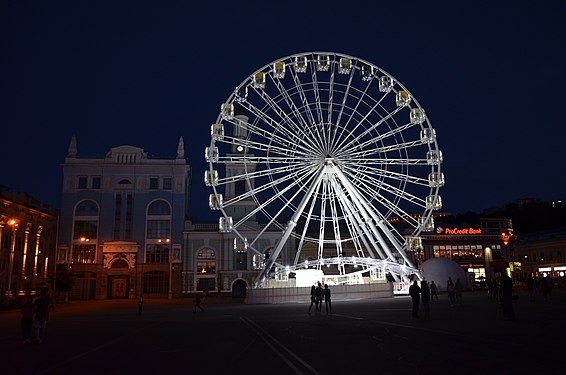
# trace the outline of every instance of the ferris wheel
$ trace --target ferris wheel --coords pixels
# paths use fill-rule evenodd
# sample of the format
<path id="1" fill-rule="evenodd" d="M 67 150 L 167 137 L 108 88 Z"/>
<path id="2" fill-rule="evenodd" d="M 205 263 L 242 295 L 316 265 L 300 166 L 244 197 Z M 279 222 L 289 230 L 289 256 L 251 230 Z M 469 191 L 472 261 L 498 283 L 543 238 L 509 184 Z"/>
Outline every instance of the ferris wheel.
<path id="1" fill-rule="evenodd" d="M 313 268 L 343 276 L 376 270 L 389 273 L 400 280 L 411 274 L 419 274 L 410 252 L 421 248 L 419 233 L 433 229 L 432 213 L 443 206 L 438 192 L 445 182 L 441 171 L 442 155 L 433 129 L 423 109 L 409 91 L 395 78 L 377 66 L 356 57 L 330 52 L 308 52 L 282 58 L 255 71 L 240 84 L 222 105 L 217 120 L 211 127 L 211 141 L 204 154 L 209 167 L 205 172 L 205 184 L 213 189 L 208 202 L 211 209 L 220 211 L 219 227 L 221 232 L 232 232 L 247 250 L 262 255 L 258 245 L 266 230 L 277 228 L 282 235 L 255 282 L 258 287 L 270 276 L 306 268 Z M 291 239 L 296 249 L 295 261 L 284 264 L 277 261 L 281 251 Z M 249 230 L 251 221 L 263 222 L 254 232 Z"/>

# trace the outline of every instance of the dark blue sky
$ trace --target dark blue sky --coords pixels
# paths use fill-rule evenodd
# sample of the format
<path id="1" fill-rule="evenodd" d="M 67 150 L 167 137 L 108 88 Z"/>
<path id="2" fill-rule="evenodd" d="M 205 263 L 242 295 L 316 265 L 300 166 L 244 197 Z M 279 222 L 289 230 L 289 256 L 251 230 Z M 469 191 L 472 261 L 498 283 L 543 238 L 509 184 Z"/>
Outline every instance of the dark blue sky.
<path id="1" fill-rule="evenodd" d="M 141 147 L 152 155 L 174 157 L 179 136 L 184 136 L 189 163 L 193 166 L 194 214 L 208 211 L 202 177 L 205 166 L 202 150 L 208 145 L 210 124 L 215 121 L 221 104 L 238 84 L 257 69 L 281 57 L 301 52 L 316 51 L 340 52 L 367 60 L 387 71 L 407 87 L 425 109 L 437 135 L 445 160 L 443 168 L 447 183 L 441 192 L 445 212 L 477 211 L 523 197 L 536 197 L 546 200 L 566 199 L 564 96 L 566 62 L 566 1 L 451 1 L 447 2 L 375 1 L 247 1 L 243 2 L 209 1 L 110 1 L 5 1 L 0 2 L 0 183 L 30 194 L 58 208 L 62 178 L 61 168 L 71 136 L 77 135 L 79 156 L 102 155 L 112 147 L 127 144 Z"/>

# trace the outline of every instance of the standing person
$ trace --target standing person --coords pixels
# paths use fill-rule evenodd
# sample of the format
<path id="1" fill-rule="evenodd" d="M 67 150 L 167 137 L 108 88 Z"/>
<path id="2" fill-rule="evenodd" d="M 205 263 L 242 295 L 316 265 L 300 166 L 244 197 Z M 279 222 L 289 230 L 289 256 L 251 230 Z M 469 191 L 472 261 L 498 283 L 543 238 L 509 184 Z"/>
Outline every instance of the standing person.
<path id="1" fill-rule="evenodd" d="M 30 339 L 33 322 L 34 306 L 33 301 L 31 296 L 27 296 L 21 308 L 21 317 L 22 335 L 23 343 L 27 344 L 31 343 Z"/>
<path id="2" fill-rule="evenodd" d="M 331 301 L 331 292 L 329 288 L 328 284 L 325 284 L 324 294 L 324 298 L 326 310 L 326 314 L 329 314 L 329 310 L 331 315 L 332 314 Z"/>
<path id="3" fill-rule="evenodd" d="M 195 305 L 194 306 L 194 313 L 198 312 L 197 311 L 197 308 L 204 312 L 204 309 L 201 307 L 200 302 L 201 304 L 201 299 L 199 295 L 197 294 L 194 301 Z"/>
<path id="4" fill-rule="evenodd" d="M 424 313 L 425 318 L 429 318 L 430 316 L 430 300 L 431 294 L 429 286 L 427 281 L 423 280 L 420 287 L 421 289 L 421 296 L 425 314 Z"/>
<path id="5" fill-rule="evenodd" d="M 535 301 L 536 291 L 536 284 L 534 278 L 531 276 L 533 275 L 529 275 L 527 279 L 527 284 L 528 292 L 530 297 L 530 301 L 533 302 Z"/>
<path id="6" fill-rule="evenodd" d="M 502 279 L 501 292 L 501 304 L 503 312 L 504 320 L 507 321 L 514 321 L 515 319 L 512 298 L 513 300 L 513 284 L 511 278 L 505 274 Z"/>
<path id="7" fill-rule="evenodd" d="M 457 280 L 454 286 L 454 288 L 455 300 L 459 303 L 457 304 L 462 305 L 462 297 L 463 287 L 461 283 L 459 278 L 457 278 Z"/>
<path id="8" fill-rule="evenodd" d="M 451 279 L 452 278 L 449 278 L 446 289 L 450 304 L 450 306 L 454 306 L 455 302 L 455 287 Z"/>
<path id="9" fill-rule="evenodd" d="M 315 292 L 316 304 L 316 311 L 320 313 L 321 313 L 323 297 L 324 297 L 324 292 L 323 290 L 320 282 L 318 282 Z"/>
<path id="10" fill-rule="evenodd" d="M 310 293 L 311 297 L 311 302 L 308 311 L 308 313 L 309 315 L 312 308 L 313 305 L 316 305 L 316 295 L 315 297 L 316 291 L 316 286 L 313 284 L 311 287 L 311 291 Z M 315 309 L 316 311 L 316 306 Z"/>
<path id="11" fill-rule="evenodd" d="M 139 295 L 138 304 L 138 316 L 141 316 L 142 312 L 143 304 L 143 294 L 141 294 Z"/>
<path id="12" fill-rule="evenodd" d="M 418 284 L 416 279 L 414 280 L 412 285 L 410 286 L 409 290 L 409 294 L 411 297 L 413 306 L 412 309 L 412 317 L 417 318 L 421 317 L 418 314 L 420 301 L 420 297 L 421 289 Z"/>
<path id="13" fill-rule="evenodd" d="M 49 312 L 51 304 L 51 299 L 48 297 L 46 289 L 42 289 L 39 297 L 35 300 L 34 305 L 34 319 L 33 323 L 35 330 L 35 334 L 38 345 L 43 342 L 45 338 L 46 324 L 49 317 Z"/>
<path id="14" fill-rule="evenodd" d="M 438 296 L 437 292 L 438 292 L 437 286 L 434 281 L 431 281 L 430 288 L 431 297 L 431 301 L 435 299 L 438 301 Z"/>

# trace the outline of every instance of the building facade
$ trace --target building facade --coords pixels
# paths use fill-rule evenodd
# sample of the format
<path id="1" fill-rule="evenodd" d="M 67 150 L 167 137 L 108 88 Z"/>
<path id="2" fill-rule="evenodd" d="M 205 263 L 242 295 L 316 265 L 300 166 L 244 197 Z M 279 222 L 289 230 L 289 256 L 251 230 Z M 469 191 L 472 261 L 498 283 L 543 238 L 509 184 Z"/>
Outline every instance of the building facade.
<path id="1" fill-rule="evenodd" d="M 561 229 L 537 232 L 524 235 L 520 235 L 514 247 L 514 263 L 520 267 L 516 272 L 520 281 L 525 281 L 529 275 L 538 278 L 548 275 L 552 276 L 559 284 L 564 285 L 566 281 L 566 228 Z"/>
<path id="2" fill-rule="evenodd" d="M 512 221 L 508 219 L 486 219 L 480 219 L 480 228 L 475 228 L 450 225 L 437 225 L 432 233 L 425 233 L 421 234 L 423 248 L 421 253 L 415 253 L 416 263 L 420 264 L 428 259 L 435 258 L 447 258 L 453 260 L 466 272 L 474 274 L 476 279 L 483 278 L 492 278 L 510 268 L 510 263 L 513 258 L 513 243 L 514 239 Z"/>
<path id="3" fill-rule="evenodd" d="M 0 294 L 6 298 L 27 294 L 34 294 L 38 288 L 52 287 L 55 270 L 55 258 L 58 216 L 58 210 L 26 194 L 12 190 L 6 187 L 0 186 Z"/>
<path id="4" fill-rule="evenodd" d="M 135 298 L 139 295 L 160 297 L 180 295 L 180 287 L 184 221 L 188 216 L 190 177 L 190 168 L 185 159 L 183 138 L 179 139 L 176 158 L 164 159 L 151 157 L 141 148 L 129 146 L 112 147 L 104 157 L 78 157 L 76 141 L 73 136 L 68 154 L 63 165 L 63 185 L 57 262 L 67 266 L 75 277 L 75 282 L 69 298 L 77 299 Z"/>

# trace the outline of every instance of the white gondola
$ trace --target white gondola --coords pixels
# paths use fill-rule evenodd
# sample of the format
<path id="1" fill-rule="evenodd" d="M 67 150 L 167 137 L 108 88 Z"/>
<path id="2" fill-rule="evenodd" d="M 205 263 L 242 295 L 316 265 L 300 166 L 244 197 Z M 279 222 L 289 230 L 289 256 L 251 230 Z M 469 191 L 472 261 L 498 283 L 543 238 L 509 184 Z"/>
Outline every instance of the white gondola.
<path id="1" fill-rule="evenodd" d="M 259 72 L 255 74 L 252 79 L 253 85 L 254 88 L 259 89 L 265 89 L 266 80 L 265 75 L 265 73 L 261 72 Z"/>
<path id="2" fill-rule="evenodd" d="M 205 147 L 205 158 L 206 162 L 210 162 L 214 163 L 218 162 L 219 158 L 219 154 L 218 147 L 215 146 Z"/>
<path id="3" fill-rule="evenodd" d="M 280 61 L 273 63 L 273 74 L 274 78 L 283 79 L 285 76 L 285 63 L 281 61 Z"/>
<path id="4" fill-rule="evenodd" d="M 393 87 L 394 82 L 392 78 L 388 76 L 382 76 L 380 77 L 379 86 L 379 91 L 382 92 L 386 93 L 391 91 Z"/>
<path id="5" fill-rule="evenodd" d="M 407 106 L 411 103 L 411 97 L 409 93 L 403 90 L 400 91 L 396 93 L 396 104 L 398 107 L 402 107 Z"/>
<path id="6" fill-rule="evenodd" d="M 209 197 L 209 208 L 212 210 L 219 210 L 223 205 L 223 195 L 221 194 L 210 194 Z"/>

